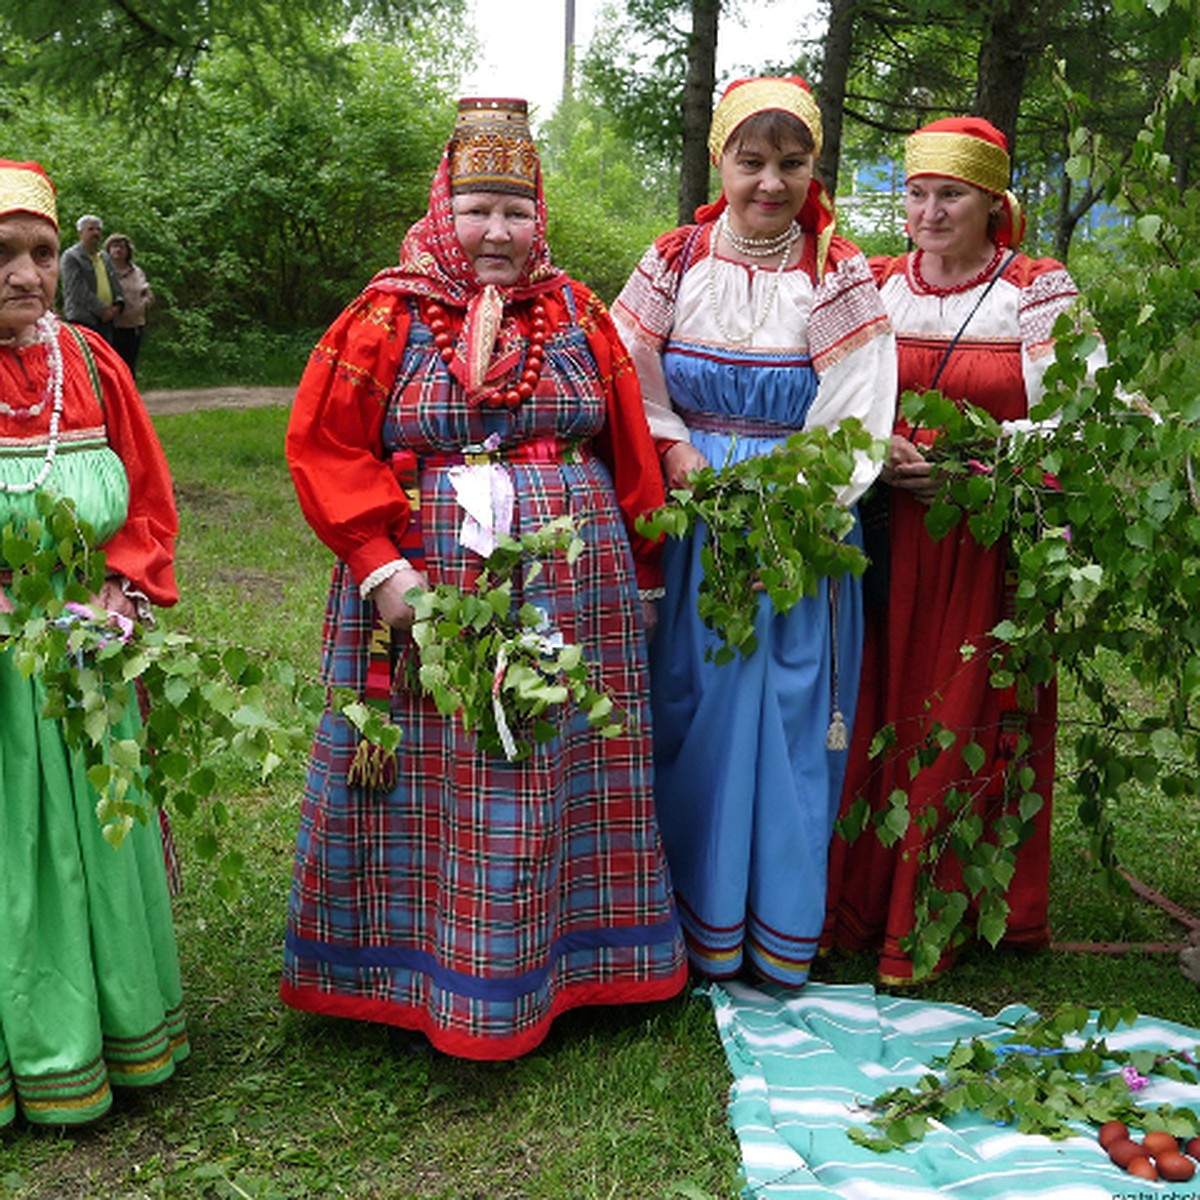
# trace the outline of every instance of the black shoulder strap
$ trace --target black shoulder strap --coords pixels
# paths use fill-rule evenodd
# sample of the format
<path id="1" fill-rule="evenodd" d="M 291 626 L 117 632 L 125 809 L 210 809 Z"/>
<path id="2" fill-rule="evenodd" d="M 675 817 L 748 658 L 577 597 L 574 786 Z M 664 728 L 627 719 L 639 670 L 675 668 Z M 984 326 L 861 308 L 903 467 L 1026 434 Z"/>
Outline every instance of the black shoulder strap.
<path id="1" fill-rule="evenodd" d="M 1017 250 L 1011 250 L 1008 256 L 991 278 L 968 313 L 949 344 L 939 364 L 928 390 L 934 390 L 946 365 L 953 351 L 962 337 L 967 327 L 994 285 L 1007 269 L 1017 254 Z"/>

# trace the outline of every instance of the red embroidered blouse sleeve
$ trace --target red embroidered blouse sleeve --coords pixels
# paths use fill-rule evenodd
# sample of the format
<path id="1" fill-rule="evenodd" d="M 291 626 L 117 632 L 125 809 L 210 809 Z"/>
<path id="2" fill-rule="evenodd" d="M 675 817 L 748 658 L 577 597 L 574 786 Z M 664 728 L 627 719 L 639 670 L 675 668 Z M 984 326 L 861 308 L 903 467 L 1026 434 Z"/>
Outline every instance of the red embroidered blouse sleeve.
<path id="1" fill-rule="evenodd" d="M 157 606 L 173 606 L 179 599 L 173 566 L 178 520 L 168 465 L 153 423 L 122 360 L 100 336 L 81 328 L 95 361 L 103 398 L 103 416 L 108 444 L 122 461 L 129 484 L 129 506 L 124 526 L 103 545 L 107 569 L 123 576 Z M 81 351 L 64 331 L 62 335 L 64 359 L 90 396 L 91 389 Z"/>
<path id="2" fill-rule="evenodd" d="M 381 457 L 381 431 L 389 394 L 403 355 L 410 321 L 403 297 L 367 290 L 340 315 L 315 347 L 299 385 L 287 431 L 286 454 L 301 508 L 318 537 L 348 566 L 359 584 L 383 564 L 401 557 L 397 546 L 410 518 L 409 503 L 390 467 Z"/>

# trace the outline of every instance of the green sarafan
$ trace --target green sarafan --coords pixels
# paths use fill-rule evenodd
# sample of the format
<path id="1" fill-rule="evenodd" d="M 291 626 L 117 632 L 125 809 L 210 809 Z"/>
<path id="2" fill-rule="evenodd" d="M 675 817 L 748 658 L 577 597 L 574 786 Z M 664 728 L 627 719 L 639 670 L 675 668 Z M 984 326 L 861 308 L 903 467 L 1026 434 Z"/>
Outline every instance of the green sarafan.
<path id="1" fill-rule="evenodd" d="M 97 815 L 106 839 L 118 849 L 135 821 L 148 821 L 151 808 L 168 804 L 187 817 L 200 812 L 203 819 L 195 847 L 201 856 L 215 858 L 220 850 L 219 831 L 232 817 L 218 793 L 216 765 L 225 757 L 248 765 L 264 779 L 286 760 L 305 754 L 325 695 L 320 685 L 298 676 L 291 664 L 235 645 L 210 645 L 184 632 L 130 622 L 121 628 L 90 604 L 105 578 L 105 556 L 69 501 L 44 491 L 36 497 L 37 516 L 20 523 L 10 521 L 1 532 L 3 560 L 13 573 L 7 590 L 14 610 L 0 614 L 0 652 L 12 653 L 14 666 L 26 677 L 36 677 L 45 698 L 43 715 L 58 721 L 67 745 L 81 757 L 88 779 L 98 794 Z M 229 851 L 221 856 L 218 892 L 230 898 L 237 892 L 242 857 Z"/>
<path id="2" fill-rule="evenodd" d="M 844 540 L 854 525 L 854 516 L 842 500 L 857 463 L 865 458 L 881 459 L 883 449 L 855 418 L 833 429 L 815 428 L 794 433 L 770 453 L 703 469 L 689 477 L 687 488 L 672 490 L 664 508 L 639 520 L 639 529 L 649 536 L 686 537 L 698 528 L 706 530 L 702 556 L 704 574 L 696 597 L 699 615 L 721 638 L 711 657 L 720 664 L 756 649 L 755 618 L 764 592 L 777 612 L 788 612 L 802 597 L 816 595 L 821 578 L 862 573 L 868 560 L 859 547 Z"/>

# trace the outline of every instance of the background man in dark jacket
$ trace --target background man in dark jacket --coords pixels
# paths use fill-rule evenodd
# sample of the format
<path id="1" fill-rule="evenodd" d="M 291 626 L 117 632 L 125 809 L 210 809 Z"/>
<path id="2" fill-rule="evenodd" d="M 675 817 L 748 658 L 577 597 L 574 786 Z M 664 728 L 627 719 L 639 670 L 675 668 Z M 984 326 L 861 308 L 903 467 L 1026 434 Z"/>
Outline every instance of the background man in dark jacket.
<path id="1" fill-rule="evenodd" d="M 102 221 L 98 216 L 87 214 L 79 218 L 76 226 L 80 240 L 62 253 L 60 260 L 64 316 L 69 322 L 84 325 L 97 331 L 111 344 L 113 340 L 113 320 L 124 302 L 114 266 L 108 254 L 101 249 Z"/>

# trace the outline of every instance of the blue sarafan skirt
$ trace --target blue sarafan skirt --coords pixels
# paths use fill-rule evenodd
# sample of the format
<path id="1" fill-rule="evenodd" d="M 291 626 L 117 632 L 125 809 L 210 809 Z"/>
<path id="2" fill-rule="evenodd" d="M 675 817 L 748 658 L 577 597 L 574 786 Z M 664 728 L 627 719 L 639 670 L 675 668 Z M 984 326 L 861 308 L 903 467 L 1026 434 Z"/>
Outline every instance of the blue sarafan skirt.
<path id="1" fill-rule="evenodd" d="M 863 628 L 860 580 L 839 578 L 831 600 L 829 580 L 785 615 L 777 614 L 765 594 L 760 598 L 756 626 L 758 646 L 750 656 L 716 666 L 705 654 L 721 643 L 697 614 L 697 590 L 703 575 L 701 553 L 707 531 L 701 528 L 688 540 L 668 544 L 664 558 L 668 586 L 651 652 L 657 810 L 692 964 L 705 975 L 718 979 L 736 975 L 746 962 L 760 977 L 797 987 L 806 981 L 824 921 L 828 850 L 847 763 L 847 750 L 825 747 L 833 710 L 840 710 L 848 729 L 853 725 L 860 669 Z"/>
<path id="2" fill-rule="evenodd" d="M 702 554 L 709 530 L 700 526 L 687 540 L 668 542 L 664 555 L 667 592 L 650 652 L 650 693 L 653 697 L 655 792 L 661 830 L 691 961 L 707 977 L 728 979 L 748 964 L 762 978 L 799 987 L 808 978 L 824 919 L 829 846 L 846 772 L 847 750 L 827 750 L 826 738 L 835 710 L 840 710 L 849 734 L 853 726 L 863 649 L 862 583 L 851 576 L 822 581 L 817 595 L 802 600 L 786 614 L 776 613 L 766 593 L 758 601 L 755 653 L 717 666 L 709 656 L 721 641 L 702 621 L 695 602 L 704 576 Z M 692 429 L 692 441 L 713 464 L 768 453 L 779 440 Z M 857 525 L 846 540 L 861 545 Z"/>

